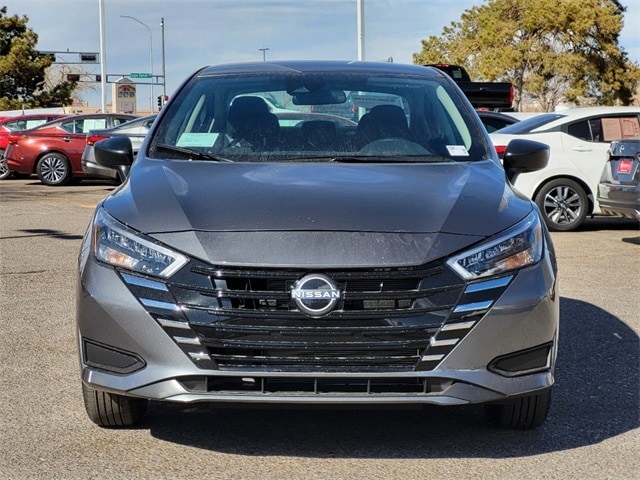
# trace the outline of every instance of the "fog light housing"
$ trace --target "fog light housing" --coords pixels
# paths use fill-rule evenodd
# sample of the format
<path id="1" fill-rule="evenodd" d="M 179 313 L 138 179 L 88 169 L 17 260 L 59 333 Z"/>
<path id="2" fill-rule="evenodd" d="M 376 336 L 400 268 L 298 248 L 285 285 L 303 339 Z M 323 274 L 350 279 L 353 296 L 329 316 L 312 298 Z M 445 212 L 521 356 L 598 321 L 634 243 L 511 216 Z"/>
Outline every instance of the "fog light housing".
<path id="1" fill-rule="evenodd" d="M 98 369 L 123 374 L 128 374 L 144 368 L 146 364 L 138 355 L 108 346 L 102 345 L 83 338 L 83 363 L 88 366 Z"/>
<path id="2" fill-rule="evenodd" d="M 523 350 L 498 357 L 491 361 L 488 366 L 489 370 L 502 376 L 511 377 L 520 376 L 543 371 L 550 369 L 551 363 L 551 354 L 553 342 L 549 342 L 542 345 Z"/>

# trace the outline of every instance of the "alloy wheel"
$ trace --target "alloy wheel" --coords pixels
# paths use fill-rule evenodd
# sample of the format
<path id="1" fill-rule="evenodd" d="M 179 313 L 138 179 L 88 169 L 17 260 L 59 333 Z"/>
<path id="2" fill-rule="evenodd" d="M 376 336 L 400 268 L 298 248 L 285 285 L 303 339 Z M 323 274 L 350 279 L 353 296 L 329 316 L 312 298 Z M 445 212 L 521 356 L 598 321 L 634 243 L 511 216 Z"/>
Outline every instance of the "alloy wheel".
<path id="1" fill-rule="evenodd" d="M 582 186 L 577 182 L 571 179 L 563 178 L 559 178 L 550 181 L 542 186 L 542 187 L 535 197 L 535 202 L 540 210 L 549 229 L 553 231 L 572 231 L 578 228 L 584 221 L 586 217 L 590 212 L 590 206 L 587 194 Z"/>
<path id="2" fill-rule="evenodd" d="M 584 206 L 579 194 L 567 185 L 556 187 L 547 193 L 544 199 L 544 208 L 545 214 L 555 223 L 559 225 L 568 225 L 574 223 L 580 218 L 582 210 Z"/>
<path id="3" fill-rule="evenodd" d="M 1 156 L 0 161 L 0 180 L 4 180 L 10 176 L 11 172 L 8 167 L 6 160 L 4 156 Z"/>
<path id="4" fill-rule="evenodd" d="M 70 177 L 70 171 L 68 162 L 63 156 L 55 154 L 51 154 L 43 157 L 38 164 L 38 176 L 42 182 L 48 185 L 61 185 L 67 182 Z"/>

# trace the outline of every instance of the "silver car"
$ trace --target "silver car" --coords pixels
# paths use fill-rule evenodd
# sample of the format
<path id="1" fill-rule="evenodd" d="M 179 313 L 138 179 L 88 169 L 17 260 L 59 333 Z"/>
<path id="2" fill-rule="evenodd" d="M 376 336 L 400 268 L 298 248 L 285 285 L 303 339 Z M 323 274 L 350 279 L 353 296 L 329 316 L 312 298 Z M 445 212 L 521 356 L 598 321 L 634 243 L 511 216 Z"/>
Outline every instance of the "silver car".
<path id="1" fill-rule="evenodd" d="M 607 153 L 607 158 L 598 187 L 598 202 L 603 213 L 640 220 L 640 137 L 614 140 Z"/>
<path id="2" fill-rule="evenodd" d="M 418 404 L 455 405 L 484 404 L 490 420 L 505 428 L 530 429 L 543 424 L 549 410 L 558 342 L 559 304 L 556 264 L 552 244 L 536 205 L 510 186 L 518 174 L 546 166 L 548 146 L 527 140 L 514 140 L 505 150 L 503 167 L 472 107 L 454 82 L 441 72 L 420 66 L 381 63 L 297 61 L 213 66 L 201 69 L 186 80 L 159 115 L 134 161 L 130 140 L 117 136 L 95 144 L 96 163 L 125 173 L 127 180 L 98 205 L 80 251 L 77 308 L 77 328 L 82 387 L 87 414 L 96 424 L 109 427 L 133 425 L 142 418 L 148 401 L 274 404 L 385 405 Z M 290 109 L 309 113 L 313 106 L 344 103 L 350 90 L 362 97 L 356 125 L 310 120 L 293 125 L 280 122 L 260 97 L 268 92 Z"/>
<path id="3" fill-rule="evenodd" d="M 86 138 L 86 145 L 81 158 L 82 169 L 89 175 L 123 180 L 122 176 L 118 170 L 102 167 L 96 163 L 95 158 L 94 145 L 99 141 L 116 136 L 126 136 L 131 140 L 134 156 L 136 155 L 148 133 L 157 115 L 150 115 L 143 117 L 137 118 L 108 129 L 99 129 L 89 131 Z"/>

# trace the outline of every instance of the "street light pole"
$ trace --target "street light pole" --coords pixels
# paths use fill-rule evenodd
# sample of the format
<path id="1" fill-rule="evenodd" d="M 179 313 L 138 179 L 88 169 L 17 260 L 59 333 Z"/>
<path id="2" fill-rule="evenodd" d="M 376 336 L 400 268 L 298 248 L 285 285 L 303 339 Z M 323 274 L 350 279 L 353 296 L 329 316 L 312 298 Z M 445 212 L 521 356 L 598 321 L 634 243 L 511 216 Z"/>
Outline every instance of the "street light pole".
<path id="1" fill-rule="evenodd" d="M 138 19 L 132 16 L 125 15 L 121 15 L 121 18 L 128 18 L 140 24 L 145 27 L 148 31 L 149 35 L 149 52 L 150 72 L 152 76 L 151 80 L 150 103 L 150 111 L 153 115 L 154 111 L 154 106 L 153 99 L 154 95 L 153 90 L 153 59 L 152 36 L 152 31 L 150 27 Z"/>
<path id="2" fill-rule="evenodd" d="M 364 0 L 357 0 L 357 24 L 358 46 L 358 61 L 365 61 L 365 34 L 364 11 Z"/>
<path id="3" fill-rule="evenodd" d="M 162 65 L 163 87 L 163 96 L 162 103 L 164 104 L 166 97 L 166 74 L 165 51 L 165 41 L 164 18 L 162 16 L 160 26 L 161 24 L 161 29 L 162 61 Z"/>
<path id="4" fill-rule="evenodd" d="M 99 0 L 99 17 L 100 25 L 99 29 L 100 37 L 100 52 L 101 74 L 101 109 L 102 113 L 106 113 L 106 83 L 107 79 L 106 70 L 106 50 L 105 27 L 105 23 L 104 0 Z"/>
<path id="5" fill-rule="evenodd" d="M 266 48 L 262 47 L 264 48 L 257 49 L 262 52 L 263 56 L 263 61 L 266 61 L 266 51 L 270 50 L 268 49 L 270 48 Z"/>

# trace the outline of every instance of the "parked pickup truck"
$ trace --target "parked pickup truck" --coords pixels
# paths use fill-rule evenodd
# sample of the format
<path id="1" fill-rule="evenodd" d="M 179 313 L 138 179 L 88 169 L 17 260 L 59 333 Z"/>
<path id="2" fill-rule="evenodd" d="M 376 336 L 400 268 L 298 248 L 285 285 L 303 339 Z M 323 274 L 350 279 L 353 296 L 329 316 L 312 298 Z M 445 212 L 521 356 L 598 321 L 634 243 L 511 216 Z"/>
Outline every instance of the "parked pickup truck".
<path id="1" fill-rule="evenodd" d="M 499 109 L 504 110 L 512 108 L 514 93 L 513 85 L 508 82 L 472 82 L 468 73 L 462 66 L 447 64 L 428 64 L 424 66 L 438 69 L 446 73 L 456 82 L 475 108 Z"/>

